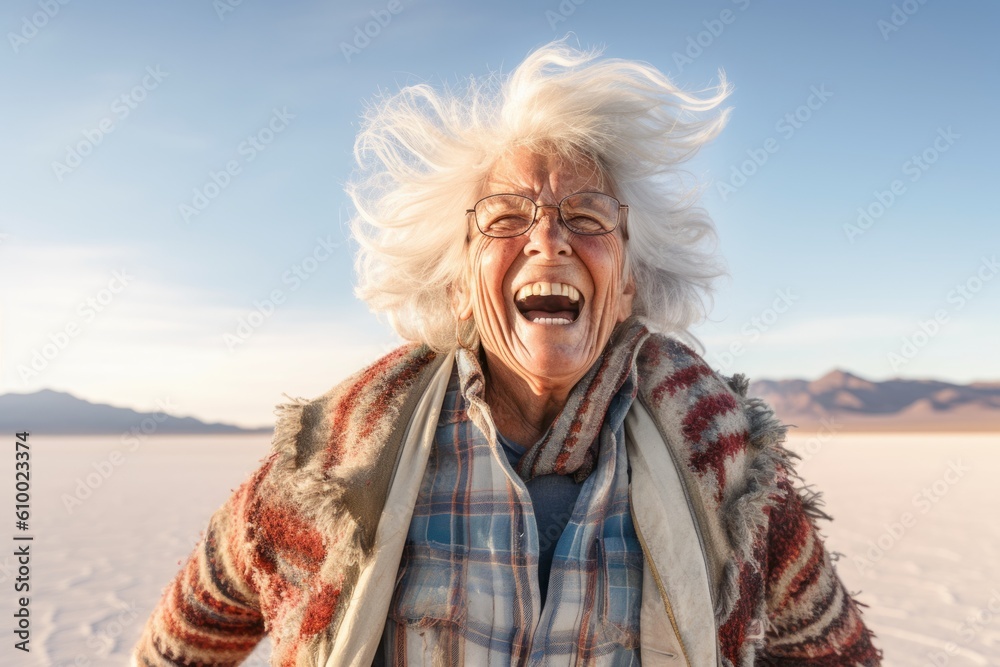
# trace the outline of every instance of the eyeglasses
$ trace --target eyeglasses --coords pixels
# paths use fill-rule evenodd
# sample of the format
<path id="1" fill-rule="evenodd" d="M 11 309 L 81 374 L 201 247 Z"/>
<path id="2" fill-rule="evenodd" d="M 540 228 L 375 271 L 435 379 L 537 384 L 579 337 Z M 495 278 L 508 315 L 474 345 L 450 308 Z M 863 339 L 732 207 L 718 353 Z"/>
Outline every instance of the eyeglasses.
<path id="1" fill-rule="evenodd" d="M 465 213 L 474 215 L 478 229 L 484 235 L 495 238 L 508 238 L 518 236 L 528 232 L 537 220 L 538 210 L 542 208 L 558 208 L 562 223 L 572 232 L 579 235 L 592 236 L 612 233 L 621 222 L 624 238 L 628 240 L 627 225 L 628 206 L 621 204 L 616 198 L 601 192 L 582 192 L 569 195 L 555 205 L 538 205 L 530 197 L 514 194 L 493 194 L 479 200 L 472 209 L 468 209 Z"/>

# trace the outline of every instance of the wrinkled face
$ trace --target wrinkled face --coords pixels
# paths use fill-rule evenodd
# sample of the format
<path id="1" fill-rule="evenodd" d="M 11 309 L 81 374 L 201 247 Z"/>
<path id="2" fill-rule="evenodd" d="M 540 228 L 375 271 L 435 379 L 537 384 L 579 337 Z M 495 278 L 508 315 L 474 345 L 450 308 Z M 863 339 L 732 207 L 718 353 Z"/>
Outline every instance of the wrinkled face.
<path id="1" fill-rule="evenodd" d="M 534 392 L 569 390 L 598 359 L 616 324 L 631 315 L 633 284 L 623 276 L 624 251 L 621 228 L 601 236 L 583 236 L 572 233 L 560 222 L 558 208 L 539 208 L 535 225 L 527 233 L 511 238 L 491 238 L 480 233 L 470 215 L 470 284 L 457 286 L 457 305 L 461 320 L 474 316 L 491 371 L 499 364 L 528 383 Z M 482 195 L 505 193 L 521 194 L 542 205 L 556 205 L 566 196 L 577 192 L 604 191 L 595 162 L 584 156 L 571 160 L 552 155 L 540 155 L 522 148 L 499 161 L 484 185 Z"/>

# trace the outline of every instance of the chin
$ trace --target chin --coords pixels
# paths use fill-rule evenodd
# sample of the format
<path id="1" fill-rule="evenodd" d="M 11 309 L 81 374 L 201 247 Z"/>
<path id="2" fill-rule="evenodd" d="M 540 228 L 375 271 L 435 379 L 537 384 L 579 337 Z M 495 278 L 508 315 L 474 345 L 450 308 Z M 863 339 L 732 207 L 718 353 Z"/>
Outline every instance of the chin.
<path id="1" fill-rule="evenodd" d="M 560 378 L 575 377 L 574 382 L 584 375 L 599 355 L 600 351 L 595 349 L 596 342 L 590 340 L 578 321 L 572 325 L 551 325 L 526 323 L 521 328 L 523 334 L 519 336 L 527 358 L 522 361 L 526 370 L 540 378 Z"/>

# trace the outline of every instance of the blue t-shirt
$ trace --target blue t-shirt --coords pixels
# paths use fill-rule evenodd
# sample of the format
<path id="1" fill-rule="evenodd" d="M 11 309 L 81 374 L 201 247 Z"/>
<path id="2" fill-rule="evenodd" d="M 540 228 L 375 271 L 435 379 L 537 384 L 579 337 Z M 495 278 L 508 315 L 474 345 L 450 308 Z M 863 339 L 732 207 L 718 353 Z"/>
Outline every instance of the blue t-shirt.
<path id="1" fill-rule="evenodd" d="M 527 482 L 526 486 L 532 501 L 537 525 L 539 542 L 539 582 L 542 604 L 545 602 L 551 567 L 555 549 L 563 530 L 570 520 L 583 482 L 576 483 L 571 475 L 550 474 L 535 477 Z M 527 448 L 510 441 L 498 433 L 498 438 L 512 467 L 515 467 Z"/>

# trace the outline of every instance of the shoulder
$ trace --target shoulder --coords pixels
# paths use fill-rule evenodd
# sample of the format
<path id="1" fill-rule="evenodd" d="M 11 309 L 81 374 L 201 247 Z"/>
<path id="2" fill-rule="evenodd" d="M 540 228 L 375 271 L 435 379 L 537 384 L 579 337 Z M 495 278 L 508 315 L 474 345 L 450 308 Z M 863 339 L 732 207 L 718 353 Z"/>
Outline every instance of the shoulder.
<path id="1" fill-rule="evenodd" d="M 637 360 L 641 398 L 647 406 L 662 416 L 684 421 L 684 429 L 690 436 L 701 437 L 708 428 L 714 431 L 730 431 L 742 426 L 742 401 L 746 396 L 747 383 L 742 376 L 726 377 L 714 371 L 698 353 L 680 341 L 665 334 L 655 333 L 648 337 L 639 352 Z"/>
<path id="2" fill-rule="evenodd" d="M 749 381 L 742 373 L 728 377 L 713 370 L 699 354 L 679 340 L 663 334 L 652 334 L 638 353 L 639 398 L 659 423 L 664 434 L 698 480 L 701 487 L 717 504 L 729 497 L 745 493 L 748 486 L 764 482 L 768 490 L 780 496 L 776 483 L 784 468 L 790 466 L 789 455 L 783 446 L 787 429 L 775 416 L 772 409 L 762 400 L 748 395 Z"/>
<path id="3" fill-rule="evenodd" d="M 323 469 L 359 463 L 355 459 L 364 454 L 364 444 L 387 438 L 408 398 L 423 384 L 430 369 L 441 356 L 423 345 L 409 344 L 396 349 L 345 379 L 324 394 L 312 400 L 297 399 L 276 407 L 277 420 L 272 444 L 276 454 L 296 468 L 319 464 Z"/>
<path id="4" fill-rule="evenodd" d="M 214 540 L 224 544 L 240 581 L 246 581 L 273 635 L 286 647 L 297 647 L 336 621 L 342 594 L 349 596 L 361 562 L 370 557 L 385 494 L 385 471 L 392 471 L 396 458 L 386 451 L 409 399 L 422 390 L 441 356 L 423 346 L 407 345 L 390 352 L 313 400 L 295 400 L 279 407 L 271 454 L 213 518 Z"/>
<path id="5" fill-rule="evenodd" d="M 757 573 L 764 566 L 769 520 L 772 509 L 784 503 L 790 491 L 786 481 L 791 468 L 789 452 L 783 446 L 786 430 L 763 400 L 748 395 L 749 382 L 743 374 L 727 377 L 713 370 L 701 356 L 681 341 L 656 333 L 645 342 L 637 358 L 640 388 L 638 396 L 658 424 L 667 446 L 675 453 L 695 507 L 701 508 L 706 523 L 702 526 L 717 586 L 718 622 L 741 623 L 734 612 L 740 599 L 758 599 L 762 592 L 754 590 Z"/>
<path id="6" fill-rule="evenodd" d="M 371 542 L 396 458 L 392 449 L 407 425 L 401 417 L 418 398 L 443 357 L 424 346 L 406 345 L 388 354 L 334 386 L 331 390 L 312 400 L 301 399 L 279 406 L 271 453 L 251 482 L 244 508 L 250 524 L 260 526 L 268 520 L 280 527 L 267 540 L 261 532 L 254 540 L 265 550 L 289 536 L 312 534 L 326 550 L 360 548 Z"/>

